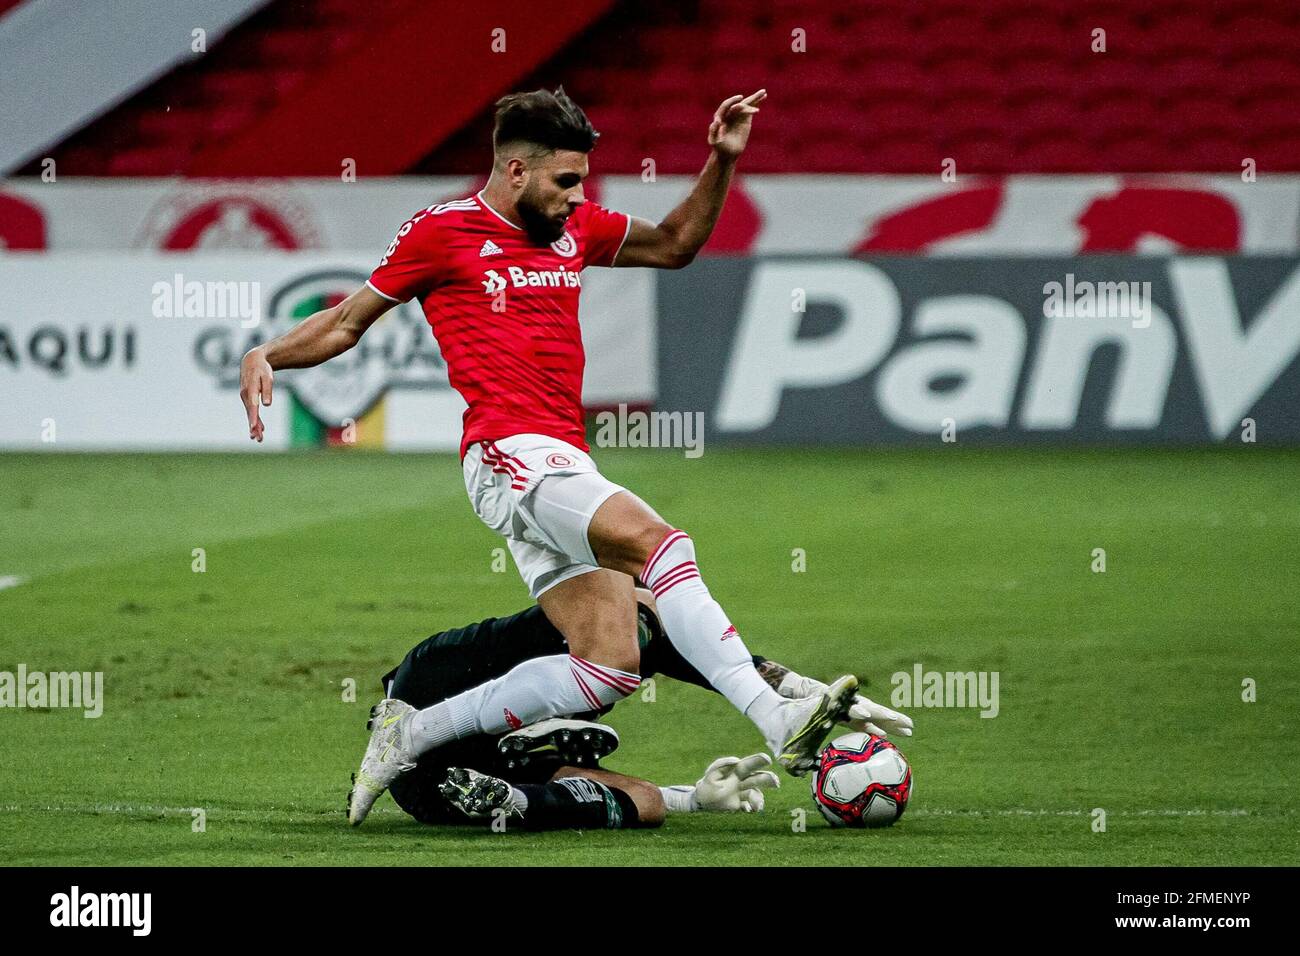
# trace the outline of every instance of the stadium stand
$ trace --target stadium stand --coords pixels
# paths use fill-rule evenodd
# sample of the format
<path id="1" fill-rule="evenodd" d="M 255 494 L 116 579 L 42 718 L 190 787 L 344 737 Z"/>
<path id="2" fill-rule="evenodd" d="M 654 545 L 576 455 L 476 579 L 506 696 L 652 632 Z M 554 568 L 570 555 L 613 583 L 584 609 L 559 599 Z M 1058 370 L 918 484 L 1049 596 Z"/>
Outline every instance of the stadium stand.
<path id="1" fill-rule="evenodd" d="M 1200 0 L 1169 0 L 1135 9 L 1115 0 L 874 1 L 830 5 L 788 0 L 758 5 L 741 0 L 645 4 L 596 2 L 569 5 L 563 25 L 529 45 L 529 56 L 503 57 L 503 74 L 476 80 L 443 63 L 437 76 L 412 70 L 401 54 L 386 58 L 390 72 L 352 71 L 350 54 L 401 35 L 434 37 L 455 5 L 411 0 L 321 1 L 278 0 L 231 32 L 207 58 L 174 71 L 64 143 L 53 155 L 75 175 L 316 175 L 337 173 L 337 157 L 315 157 L 311 146 L 319 129 L 357 123 L 358 104 L 381 101 L 384 89 L 428 89 L 427 97 L 408 97 L 407 126 L 387 114 L 367 174 L 480 172 L 493 91 L 563 83 L 606 134 L 599 165 L 605 173 L 639 172 L 645 156 L 654 156 L 659 173 L 693 173 L 700 162 L 700 119 L 730 92 L 768 86 L 772 94 L 763 119 L 769 135 L 745 156 L 748 172 L 899 173 L 930 171 L 946 157 L 957 157 L 964 171 L 997 174 L 1239 170 L 1245 156 L 1268 172 L 1300 170 L 1300 120 L 1294 106 L 1300 93 L 1300 4 L 1278 0 L 1239 5 Z M 538 35 L 548 18 L 535 11 L 527 32 Z M 478 14 L 472 8 L 456 7 L 457 24 Z M 1094 52 L 1096 30 L 1105 30 L 1105 52 Z M 791 51 L 801 29 L 807 53 Z M 263 148 L 274 130 L 277 149 Z"/>

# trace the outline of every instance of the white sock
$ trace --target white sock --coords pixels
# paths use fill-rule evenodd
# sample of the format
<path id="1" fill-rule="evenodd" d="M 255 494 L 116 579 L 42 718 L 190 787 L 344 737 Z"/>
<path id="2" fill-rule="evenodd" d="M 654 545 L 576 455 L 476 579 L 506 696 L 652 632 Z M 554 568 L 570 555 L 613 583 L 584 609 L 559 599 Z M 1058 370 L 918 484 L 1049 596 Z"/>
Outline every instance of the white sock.
<path id="1" fill-rule="evenodd" d="M 743 713 L 764 732 L 765 739 L 771 741 L 774 735 L 769 733 L 765 728 L 784 729 L 784 723 L 777 713 L 786 706 L 789 702 L 774 690 L 773 694 L 757 697 Z"/>
<path id="2" fill-rule="evenodd" d="M 529 805 L 529 801 L 527 796 L 522 790 L 517 787 L 512 786 L 512 799 L 514 809 L 521 815 L 525 814 Z"/>
<path id="3" fill-rule="evenodd" d="M 639 675 L 596 664 L 574 655 L 553 655 L 524 661 L 502 676 L 419 711 L 411 719 L 411 741 L 418 755 L 451 741 L 478 734 L 499 734 L 554 716 L 595 711 L 621 700 L 635 691 L 641 682 Z"/>
<path id="4" fill-rule="evenodd" d="M 667 812 L 695 812 L 699 810 L 696 796 L 695 787 L 687 785 L 659 787 Z"/>
<path id="5" fill-rule="evenodd" d="M 660 619 L 673 646 L 721 693 L 739 710 L 753 720 L 768 742 L 780 736 L 783 729 L 776 718 L 782 698 L 759 675 L 753 664 L 752 655 L 718 603 L 713 599 L 698 570 L 693 542 L 685 532 L 674 530 L 668 534 L 652 553 L 641 574 L 641 579 L 654 594 Z"/>

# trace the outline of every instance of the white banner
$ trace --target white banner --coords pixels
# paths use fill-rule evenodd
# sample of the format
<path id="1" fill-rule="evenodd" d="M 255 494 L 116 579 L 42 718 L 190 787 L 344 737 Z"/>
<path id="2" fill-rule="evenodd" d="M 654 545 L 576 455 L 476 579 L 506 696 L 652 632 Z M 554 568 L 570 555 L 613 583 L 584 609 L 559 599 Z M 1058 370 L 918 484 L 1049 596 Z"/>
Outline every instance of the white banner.
<path id="1" fill-rule="evenodd" d="M 291 253 L 275 256 L 58 253 L 0 257 L 0 288 L 9 307 L 0 319 L 0 447 L 40 449 L 258 449 L 250 440 L 237 391 L 239 360 L 245 351 L 359 288 L 373 264 L 369 259 L 345 254 Z M 267 449 L 338 440 L 347 443 L 360 430 L 363 444 L 406 449 L 456 449 L 465 404 L 449 386 L 437 345 L 417 302 L 395 307 L 365 335 L 357 348 L 315 369 L 278 372 L 275 403 L 265 411 Z M 589 365 L 584 400 L 593 406 L 653 398 L 652 278 L 645 271 L 592 269 L 587 273 L 582 318 Z"/>
<path id="2" fill-rule="evenodd" d="M 929 176 L 739 175 L 718 230 L 706 251 L 729 254 L 803 254 L 1069 255 L 1090 252 L 1170 253 L 1178 250 L 1246 254 L 1294 253 L 1300 245 L 1300 175 L 1259 176 L 1245 169 L 1240 175 L 954 177 Z M 0 183 L 0 249 L 99 250 L 338 249 L 377 259 L 401 223 L 429 203 L 466 196 L 480 183 L 474 177 L 409 177 L 342 182 L 334 179 L 235 180 L 131 179 L 63 179 L 14 179 Z M 597 176 L 588 181 L 588 194 L 604 205 L 657 221 L 684 197 L 694 177 Z"/>

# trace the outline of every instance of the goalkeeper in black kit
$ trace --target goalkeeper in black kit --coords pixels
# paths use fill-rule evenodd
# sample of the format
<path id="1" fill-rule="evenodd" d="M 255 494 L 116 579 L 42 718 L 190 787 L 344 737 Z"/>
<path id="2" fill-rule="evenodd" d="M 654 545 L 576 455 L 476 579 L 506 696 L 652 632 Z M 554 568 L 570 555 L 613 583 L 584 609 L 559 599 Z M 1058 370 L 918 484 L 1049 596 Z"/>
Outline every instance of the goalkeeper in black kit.
<path id="1" fill-rule="evenodd" d="M 391 792 L 398 805 L 415 819 L 431 824 L 492 823 L 532 830 L 658 827 L 672 811 L 757 812 L 764 808 L 763 790 L 780 785 L 767 754 L 715 759 L 695 785 L 661 787 L 649 781 L 603 769 L 598 763 L 620 745 L 615 730 L 597 721 L 610 707 L 604 710 L 553 718 L 499 735 L 482 735 L 453 741 L 420 756 L 414 768 L 395 779 Z M 567 653 L 566 641 L 537 605 L 509 617 L 489 619 L 432 636 L 414 647 L 397 667 L 382 678 L 384 695 L 423 708 L 505 674 L 525 659 Z M 705 678 L 675 650 L 664 634 L 649 591 L 637 589 L 641 676 L 663 675 L 712 690 Z M 858 696 L 849 712 L 848 723 L 854 729 L 911 736 L 911 720 L 903 715 Z M 784 696 L 796 698 L 815 693 L 822 684 L 756 655 L 753 663 L 763 677 Z"/>

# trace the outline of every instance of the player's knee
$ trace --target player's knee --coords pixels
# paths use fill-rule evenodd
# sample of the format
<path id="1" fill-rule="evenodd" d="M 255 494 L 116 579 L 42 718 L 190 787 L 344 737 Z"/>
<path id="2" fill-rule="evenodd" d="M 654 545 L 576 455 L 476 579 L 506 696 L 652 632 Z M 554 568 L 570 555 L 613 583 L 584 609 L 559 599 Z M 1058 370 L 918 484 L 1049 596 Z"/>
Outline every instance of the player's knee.
<path id="1" fill-rule="evenodd" d="M 638 532 L 638 545 L 639 557 L 643 561 L 649 558 L 653 553 L 670 535 L 681 531 L 662 521 L 650 521 Z"/>
<path id="2" fill-rule="evenodd" d="M 637 629 L 634 623 L 629 633 L 621 627 L 611 629 L 612 638 L 605 655 L 609 660 L 601 662 L 611 667 L 633 674 L 640 674 L 640 649 L 637 637 Z"/>
<path id="3" fill-rule="evenodd" d="M 640 650 L 637 638 L 635 613 L 630 624 L 620 615 L 607 615 L 596 613 L 578 640 L 570 639 L 570 652 L 592 663 L 634 674 L 639 673 L 640 663 Z"/>
<path id="4" fill-rule="evenodd" d="M 590 662 L 634 674 L 639 671 L 640 655 L 637 633 L 637 606 L 632 586 L 625 576 L 607 571 L 580 576 L 565 582 L 542 596 L 542 606 L 549 619 L 564 634 L 571 653 Z"/>
<path id="5" fill-rule="evenodd" d="M 605 603 L 592 608 L 593 613 L 589 625 L 590 659 L 597 663 L 632 673 L 638 673 L 640 664 L 640 651 L 637 638 L 636 611 L 634 599 L 627 608 L 622 601 Z"/>
<path id="6" fill-rule="evenodd" d="M 624 781 L 619 786 L 632 800 L 637 810 L 639 827 L 652 828 L 662 826 L 666 815 L 666 807 L 661 793 L 658 787 L 646 781 Z"/>
<path id="7" fill-rule="evenodd" d="M 638 576 L 642 575 L 651 561 L 668 548 L 680 550 L 689 548 L 693 553 L 693 544 L 688 534 L 661 521 L 652 521 L 637 533 L 635 550 L 638 564 Z"/>
<path id="8" fill-rule="evenodd" d="M 666 533 L 649 553 L 639 575 L 641 581 L 652 593 L 657 600 L 674 588 L 681 585 L 701 582 L 694 542 L 688 533 L 680 529 L 667 528 Z"/>

